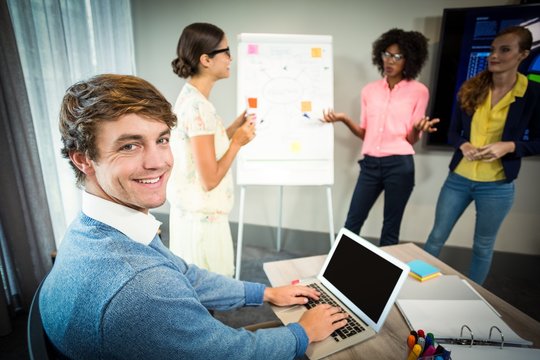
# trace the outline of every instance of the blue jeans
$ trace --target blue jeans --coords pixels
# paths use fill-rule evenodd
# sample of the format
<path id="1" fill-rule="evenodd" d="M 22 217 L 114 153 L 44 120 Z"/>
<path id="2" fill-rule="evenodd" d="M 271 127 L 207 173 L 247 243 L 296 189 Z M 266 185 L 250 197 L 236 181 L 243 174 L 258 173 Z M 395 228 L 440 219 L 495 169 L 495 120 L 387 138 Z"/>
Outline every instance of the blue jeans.
<path id="1" fill-rule="evenodd" d="M 353 232 L 358 234 L 373 205 L 383 190 L 385 195 L 384 208 L 384 218 L 380 241 L 381 246 L 397 244 L 399 240 L 399 235 L 402 218 L 407 203 L 414 186 L 414 161 L 412 155 L 398 155 L 382 157 L 366 156 L 359 162 L 361 170 L 352 198 L 346 222 L 345 227 Z"/>
<path id="2" fill-rule="evenodd" d="M 473 242 L 473 252 L 468 277 L 479 284 L 483 284 L 490 270 L 494 245 L 499 228 L 512 206 L 515 192 L 514 183 L 505 181 L 483 182 L 472 181 L 454 173 L 450 172 L 441 190 L 436 207 L 435 222 L 424 248 L 429 253 L 438 256 L 444 244 L 447 240 L 455 224 L 469 204 L 474 201 L 476 209 L 476 218 Z"/>

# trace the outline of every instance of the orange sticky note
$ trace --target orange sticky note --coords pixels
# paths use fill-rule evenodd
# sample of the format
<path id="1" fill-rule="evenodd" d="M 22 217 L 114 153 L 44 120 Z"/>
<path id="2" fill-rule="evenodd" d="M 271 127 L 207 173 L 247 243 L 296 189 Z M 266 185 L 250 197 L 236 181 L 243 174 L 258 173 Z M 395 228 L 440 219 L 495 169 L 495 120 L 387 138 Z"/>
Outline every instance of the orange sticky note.
<path id="1" fill-rule="evenodd" d="M 248 103 L 248 107 L 251 108 L 257 108 L 257 98 L 249 98 L 247 99 Z"/>
<path id="2" fill-rule="evenodd" d="M 301 104 L 301 112 L 311 112 L 312 110 L 312 106 L 311 101 L 302 101 Z"/>
<path id="3" fill-rule="evenodd" d="M 320 48 L 311 48 L 311 56 L 315 58 L 319 58 L 322 57 L 322 49 Z"/>

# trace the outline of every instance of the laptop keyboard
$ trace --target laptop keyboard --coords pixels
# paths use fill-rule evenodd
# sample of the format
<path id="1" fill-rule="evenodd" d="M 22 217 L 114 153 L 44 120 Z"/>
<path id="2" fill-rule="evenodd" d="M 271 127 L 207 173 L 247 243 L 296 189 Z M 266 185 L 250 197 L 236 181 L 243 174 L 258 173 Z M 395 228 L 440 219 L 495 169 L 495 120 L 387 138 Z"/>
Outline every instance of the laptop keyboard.
<path id="1" fill-rule="evenodd" d="M 341 328 L 336 330 L 331 334 L 332 338 L 336 341 L 340 341 L 361 332 L 366 329 L 349 314 L 348 321 L 347 325 Z M 344 312 L 348 312 L 339 304 L 337 304 L 317 283 L 305 285 L 316 290 L 320 293 L 320 297 L 318 301 L 314 301 L 313 299 L 309 299 L 309 301 L 303 305 L 309 309 L 314 307 L 319 304 L 328 304 L 337 307 L 341 307 Z"/>

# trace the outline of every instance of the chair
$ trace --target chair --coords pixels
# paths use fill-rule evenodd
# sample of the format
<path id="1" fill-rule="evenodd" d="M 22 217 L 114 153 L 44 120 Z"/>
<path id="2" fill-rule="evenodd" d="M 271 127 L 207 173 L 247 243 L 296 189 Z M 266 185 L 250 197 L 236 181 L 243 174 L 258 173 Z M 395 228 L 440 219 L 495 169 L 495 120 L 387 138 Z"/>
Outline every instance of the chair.
<path id="1" fill-rule="evenodd" d="M 59 355 L 48 338 L 43 328 L 42 323 L 39 306 L 39 295 L 44 279 L 38 287 L 34 295 L 30 308 L 27 326 L 27 338 L 30 360 L 41 360 L 58 359 Z"/>

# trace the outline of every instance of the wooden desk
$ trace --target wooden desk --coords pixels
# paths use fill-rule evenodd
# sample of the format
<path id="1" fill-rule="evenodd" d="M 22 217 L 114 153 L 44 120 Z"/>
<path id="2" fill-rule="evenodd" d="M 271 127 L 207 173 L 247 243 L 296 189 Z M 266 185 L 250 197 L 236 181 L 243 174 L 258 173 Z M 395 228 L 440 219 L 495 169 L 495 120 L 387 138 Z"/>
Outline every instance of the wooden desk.
<path id="1" fill-rule="evenodd" d="M 406 356 L 405 340 L 409 332 L 409 328 L 396 306 L 394 305 L 380 333 L 374 337 L 353 347 L 332 355 L 327 359 L 357 359 L 361 358 L 378 359 L 396 359 L 403 360 Z M 273 287 L 290 284 L 291 280 L 315 277 L 322 266 L 327 255 L 323 255 L 264 263 L 263 268 Z M 474 282 L 470 281 L 471 285 L 501 314 L 503 320 L 518 334 L 525 339 L 532 341 L 535 348 L 540 348 L 540 323 L 522 312 Z M 457 275 L 463 278 L 466 277 L 438 259 L 430 255 L 414 244 L 409 243 L 383 247 L 388 253 L 405 262 L 417 259 L 422 259 L 438 267 L 444 275 Z"/>

